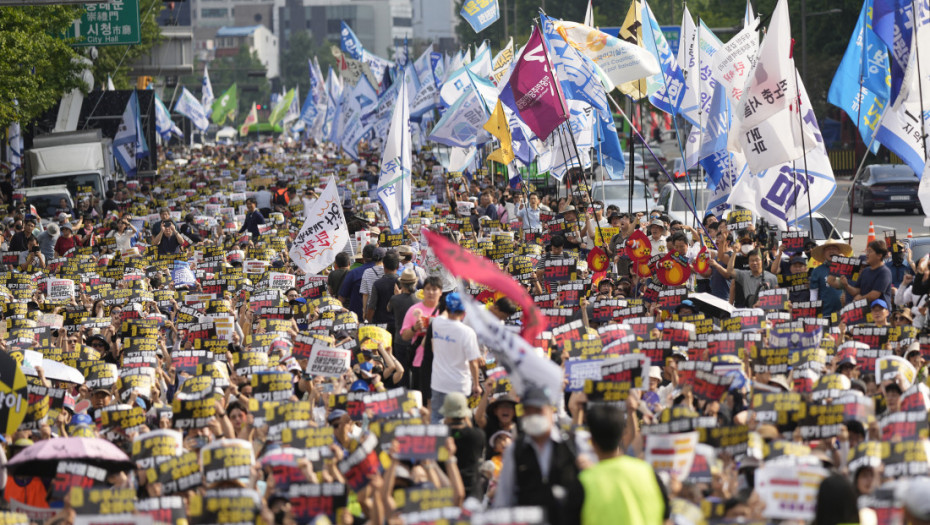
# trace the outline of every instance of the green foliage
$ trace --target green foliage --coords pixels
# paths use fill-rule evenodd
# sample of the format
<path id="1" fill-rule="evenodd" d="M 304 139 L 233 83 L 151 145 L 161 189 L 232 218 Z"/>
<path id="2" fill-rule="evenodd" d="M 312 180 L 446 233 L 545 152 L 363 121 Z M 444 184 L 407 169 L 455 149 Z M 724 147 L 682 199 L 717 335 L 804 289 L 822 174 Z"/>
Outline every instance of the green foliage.
<path id="1" fill-rule="evenodd" d="M 305 96 L 309 89 L 309 77 L 308 60 L 316 56 L 319 62 L 322 73 L 325 76 L 329 66 L 335 66 L 336 62 L 330 50 L 330 45 L 340 45 L 326 41 L 320 46 L 316 46 L 309 32 L 304 31 L 292 34 L 289 41 L 287 49 L 282 49 L 280 61 L 281 78 L 283 85 L 289 88 L 299 85 L 301 97 Z"/>
<path id="2" fill-rule="evenodd" d="M 157 18 L 164 6 L 163 0 L 140 0 L 140 27 L 141 31 L 140 44 L 127 46 L 101 46 L 97 48 L 98 56 L 92 69 L 97 86 L 107 81 L 107 75 L 111 75 L 115 88 L 120 89 L 131 89 L 135 87 L 135 82 L 129 75 L 132 63 L 138 58 L 150 53 L 153 47 L 162 40 L 160 28 L 157 23 Z"/>
<path id="3" fill-rule="evenodd" d="M 249 51 L 248 46 L 242 45 L 235 56 L 217 58 L 208 64 L 210 78 L 214 96 L 218 96 L 235 83 L 238 87 L 238 107 L 236 113 L 236 122 L 242 122 L 254 102 L 258 104 L 267 104 L 270 97 L 271 87 L 269 80 L 264 76 L 266 69 L 255 53 Z M 202 87 L 203 62 L 196 62 L 193 74 L 182 77 L 179 82 L 200 100 Z"/>
<path id="4" fill-rule="evenodd" d="M 61 6 L 31 6 L 27 7 L 0 7 L 0 48 L 4 57 L 0 62 L 0 130 L 17 120 L 25 126 L 57 103 L 62 94 L 83 85 L 79 75 L 84 68 L 77 60 L 80 56 L 60 37 L 79 15 L 80 8 Z"/>

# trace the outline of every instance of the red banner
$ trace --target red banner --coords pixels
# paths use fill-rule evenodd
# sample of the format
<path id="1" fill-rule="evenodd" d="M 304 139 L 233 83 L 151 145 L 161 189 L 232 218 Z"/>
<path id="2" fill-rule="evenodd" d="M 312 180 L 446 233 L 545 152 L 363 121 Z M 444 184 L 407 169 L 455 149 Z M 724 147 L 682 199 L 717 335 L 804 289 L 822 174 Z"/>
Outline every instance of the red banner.
<path id="1" fill-rule="evenodd" d="M 521 335 L 527 342 L 532 342 L 539 333 L 546 329 L 546 319 L 537 308 L 532 298 L 522 286 L 509 275 L 500 270 L 493 262 L 486 258 L 475 255 L 463 248 L 451 242 L 442 236 L 427 230 L 424 234 L 435 255 L 452 275 L 466 278 L 489 287 L 502 293 L 518 304 L 523 312 L 523 328 Z"/>

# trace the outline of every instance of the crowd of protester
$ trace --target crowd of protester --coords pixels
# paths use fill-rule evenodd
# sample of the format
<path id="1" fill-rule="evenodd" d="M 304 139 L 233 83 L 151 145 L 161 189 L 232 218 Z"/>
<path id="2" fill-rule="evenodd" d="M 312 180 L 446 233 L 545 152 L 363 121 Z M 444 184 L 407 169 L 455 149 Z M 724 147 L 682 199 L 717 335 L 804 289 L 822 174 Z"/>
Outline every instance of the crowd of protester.
<path id="1" fill-rule="evenodd" d="M 2 440 L 8 471 L 0 479 L 7 509 L 43 523 L 71 523 L 85 515 L 136 513 L 169 523 L 519 523 L 930 523 L 930 453 L 925 332 L 930 275 L 928 256 L 914 262 L 905 239 L 874 240 L 862 254 L 843 241 L 774 230 L 745 214 L 702 214 L 686 225 L 659 208 L 635 214 L 596 199 L 579 172 L 569 185 L 515 183 L 482 169 L 469 175 L 446 173 L 427 150 L 415 155 L 412 213 L 400 232 L 392 233 L 376 196 L 379 158 L 364 152 L 356 163 L 326 145 L 267 143 L 171 150 L 153 180 L 119 180 L 103 194 L 63 200 L 55 216 L 38 216 L 17 191 L 28 182 L 15 172 L 0 186 L 3 320 L 0 344 L 26 374 L 29 408 Z M 454 274 L 431 253 L 427 231 L 494 262 L 520 284 L 546 318 L 547 329 L 531 340 L 536 356 L 562 367 L 561 393 L 520 375 L 480 338 L 466 311 L 475 299 L 498 321 L 519 332 L 527 316 L 518 300 Z M 351 240 L 324 273 L 306 276 L 287 254 L 330 175 L 335 175 Z M 110 441 L 132 459 L 131 467 L 108 466 L 102 479 L 55 470 L 13 469 L 17 457 L 44 442 L 76 437 Z M 57 363 L 79 371 L 83 384 L 52 373 Z M 72 462 L 101 465 L 74 450 Z"/>

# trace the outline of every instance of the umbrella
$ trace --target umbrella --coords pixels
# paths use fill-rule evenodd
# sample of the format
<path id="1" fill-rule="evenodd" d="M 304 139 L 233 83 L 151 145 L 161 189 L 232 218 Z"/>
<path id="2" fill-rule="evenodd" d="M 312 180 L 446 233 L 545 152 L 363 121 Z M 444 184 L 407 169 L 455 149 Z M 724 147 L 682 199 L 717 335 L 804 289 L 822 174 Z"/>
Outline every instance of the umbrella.
<path id="1" fill-rule="evenodd" d="M 7 464 L 9 475 L 39 476 L 53 478 L 56 474 L 58 462 L 62 460 L 74 461 L 103 468 L 109 472 L 118 471 L 127 471 L 135 468 L 135 465 L 126 454 L 115 445 L 103 439 L 95 438 L 71 437 L 67 438 L 56 438 L 39 441 L 16 454 Z"/>
<path id="2" fill-rule="evenodd" d="M 50 380 L 72 383 L 80 385 L 84 383 L 85 379 L 84 375 L 75 368 L 65 364 L 47 358 L 43 358 L 42 365 L 45 377 Z M 23 371 L 25 375 L 36 377 L 38 376 L 35 368 L 24 366 Z"/>

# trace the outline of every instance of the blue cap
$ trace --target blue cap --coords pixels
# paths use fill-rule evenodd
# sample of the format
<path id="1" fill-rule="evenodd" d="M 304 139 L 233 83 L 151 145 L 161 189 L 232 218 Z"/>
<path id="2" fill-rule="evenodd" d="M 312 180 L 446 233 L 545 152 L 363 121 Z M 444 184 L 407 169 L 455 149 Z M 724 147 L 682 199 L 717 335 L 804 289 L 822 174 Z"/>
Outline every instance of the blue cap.
<path id="1" fill-rule="evenodd" d="M 366 381 L 362 380 L 355 380 L 350 387 L 350 392 L 356 392 L 369 391 L 369 385 Z"/>
<path id="2" fill-rule="evenodd" d="M 873 308 L 877 306 L 879 306 L 885 309 L 889 308 L 887 303 L 882 299 L 876 299 L 871 303 L 870 307 Z"/>
<path id="3" fill-rule="evenodd" d="M 88 414 L 82 413 L 77 414 L 73 415 L 70 424 L 74 426 L 85 424 L 86 425 L 93 425 L 93 419 Z"/>
<path id="4" fill-rule="evenodd" d="M 364 362 L 359 365 L 360 370 L 366 372 L 371 373 L 373 369 L 373 363 L 371 362 Z"/>
<path id="5" fill-rule="evenodd" d="M 148 407 L 146 402 L 143 398 L 139 397 L 136 397 L 135 401 L 137 405 L 143 409 L 143 411 L 147 411 Z"/>
<path id="6" fill-rule="evenodd" d="M 330 412 L 327 418 L 327 423 L 331 423 L 335 421 L 348 414 L 346 410 L 340 409 L 335 409 Z"/>
<path id="7" fill-rule="evenodd" d="M 459 293 L 457 292 L 450 292 L 446 297 L 445 301 L 447 311 L 451 313 L 461 313 L 465 311 L 463 302 Z"/>

